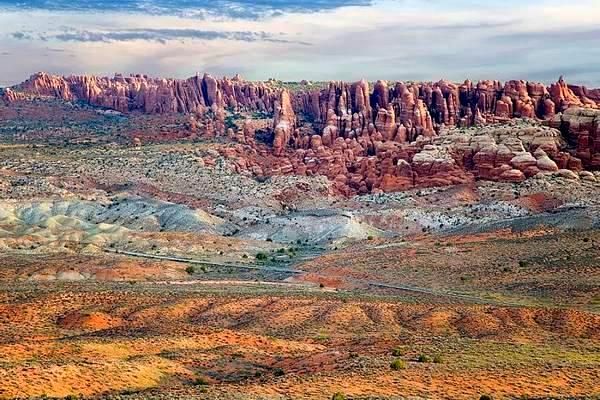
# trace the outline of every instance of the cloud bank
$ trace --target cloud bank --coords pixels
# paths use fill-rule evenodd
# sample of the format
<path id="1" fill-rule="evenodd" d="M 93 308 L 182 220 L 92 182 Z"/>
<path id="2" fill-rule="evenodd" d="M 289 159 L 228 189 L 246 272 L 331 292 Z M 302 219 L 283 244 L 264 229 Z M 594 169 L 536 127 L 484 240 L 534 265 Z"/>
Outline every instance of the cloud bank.
<path id="1" fill-rule="evenodd" d="M 165 44 L 169 41 L 174 40 L 217 40 L 221 39 L 248 42 L 253 42 L 260 41 L 278 43 L 293 43 L 305 45 L 310 45 L 306 42 L 287 40 L 282 37 L 285 35 L 274 35 L 266 32 L 238 31 L 225 31 L 209 30 L 187 29 L 128 29 L 112 31 L 105 31 L 79 30 L 72 28 L 65 28 L 60 32 L 51 33 L 45 32 L 35 35 L 25 32 L 14 32 L 10 34 L 13 38 L 21 40 L 33 40 L 67 42 L 101 42 L 105 43 L 118 42 L 126 42 L 139 40 L 144 41 L 153 41 Z"/>

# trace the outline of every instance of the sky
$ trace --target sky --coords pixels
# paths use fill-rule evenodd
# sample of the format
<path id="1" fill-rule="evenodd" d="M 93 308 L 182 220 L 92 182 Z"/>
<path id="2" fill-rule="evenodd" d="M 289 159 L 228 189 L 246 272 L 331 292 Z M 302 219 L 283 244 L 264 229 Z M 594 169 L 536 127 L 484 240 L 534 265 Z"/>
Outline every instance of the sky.
<path id="1" fill-rule="evenodd" d="M 239 72 L 245 79 L 260 80 L 271 78 L 289 81 L 308 80 L 436 80 L 523 79 L 551 83 L 563 74 L 568 82 L 600 88 L 600 0 L 506 0 L 499 2 L 472 0 L 89 0 L 0 0 L 0 87 L 13 85 L 40 71 L 63 75 L 78 74 L 104 75 L 141 73 L 153 76 L 183 78 L 206 72 L 219 76 L 231 76 Z"/>

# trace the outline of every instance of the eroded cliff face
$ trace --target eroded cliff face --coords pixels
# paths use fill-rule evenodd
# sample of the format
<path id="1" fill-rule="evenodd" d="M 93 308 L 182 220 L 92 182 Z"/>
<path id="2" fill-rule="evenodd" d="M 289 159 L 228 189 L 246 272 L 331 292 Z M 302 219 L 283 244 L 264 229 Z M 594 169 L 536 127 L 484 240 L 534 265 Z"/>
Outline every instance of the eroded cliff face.
<path id="1" fill-rule="evenodd" d="M 346 194 L 404 190 L 408 188 L 469 183 L 478 178 L 502 181 L 518 182 L 541 173 L 557 173 L 576 179 L 584 168 L 600 168 L 600 90 L 566 84 L 562 77 L 548 88 L 544 84 L 514 80 L 503 84 L 499 81 L 412 83 L 377 81 L 372 86 L 365 80 L 353 83 L 331 82 L 327 87 L 314 89 L 309 86 L 294 91 L 266 82 L 246 82 L 239 77 L 216 79 L 207 74 L 183 80 L 149 78 L 141 75 L 126 77 L 103 78 L 83 76 L 59 77 L 39 73 L 4 95 L 6 101 L 17 101 L 22 94 L 54 97 L 69 101 L 79 101 L 124 112 L 163 113 L 190 113 L 190 129 L 195 130 L 197 119 L 203 118 L 205 135 L 221 135 L 226 133 L 241 144 L 227 150 L 224 155 L 238 159 L 238 168 L 260 176 L 277 174 L 324 175 L 331 179 L 338 191 Z M 225 109 L 250 112 L 267 112 L 273 116 L 272 125 L 268 127 L 249 119 L 235 130 L 225 130 Z M 267 128 L 273 133 L 273 144 L 269 147 L 255 141 L 255 130 Z M 567 152 L 568 142 L 575 151 Z M 593 175 L 583 174 L 586 179 L 594 179 Z M 526 124 L 519 118 L 531 119 Z"/>
<path id="2" fill-rule="evenodd" d="M 146 113 L 195 113 L 202 114 L 210 109 L 230 107 L 236 109 L 272 112 L 279 97 L 278 91 L 262 83 L 242 81 L 239 77 L 217 79 L 207 74 L 194 76 L 185 80 L 150 78 L 144 75 L 138 75 L 126 77 L 119 75 L 112 78 L 89 76 L 74 76 L 64 77 L 54 76 L 44 73 L 37 73 L 14 89 L 33 95 L 50 96 L 69 101 L 83 101 L 91 105 L 113 109 L 122 112 L 140 111 Z"/>
<path id="3" fill-rule="evenodd" d="M 600 109 L 575 107 L 570 107 L 561 114 L 556 115 L 550 123 L 551 126 L 561 130 L 566 139 L 576 148 L 576 156 L 581 159 L 584 166 L 591 169 L 600 169 Z"/>

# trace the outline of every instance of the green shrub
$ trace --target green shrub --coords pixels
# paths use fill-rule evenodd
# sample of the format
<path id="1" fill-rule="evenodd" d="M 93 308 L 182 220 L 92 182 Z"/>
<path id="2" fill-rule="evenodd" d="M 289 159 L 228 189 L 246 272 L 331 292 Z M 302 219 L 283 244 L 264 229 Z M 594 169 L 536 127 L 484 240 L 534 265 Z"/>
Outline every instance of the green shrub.
<path id="1" fill-rule="evenodd" d="M 493 400 L 493 397 L 490 395 L 485 394 L 481 395 L 479 400 Z"/>
<path id="2" fill-rule="evenodd" d="M 373 240 L 375 238 L 371 235 L 370 235 L 366 238 L 369 240 Z"/>
<path id="3" fill-rule="evenodd" d="M 197 377 L 194 381 L 193 384 L 196 386 L 206 386 L 209 384 L 207 380 L 205 378 L 201 377 Z"/>
<path id="4" fill-rule="evenodd" d="M 279 377 L 285 375 L 285 373 L 283 369 L 281 368 L 275 368 L 273 371 L 274 376 Z"/>
<path id="5" fill-rule="evenodd" d="M 443 357 L 441 355 L 437 354 L 433 356 L 433 363 L 439 364 L 443 363 Z"/>
<path id="6" fill-rule="evenodd" d="M 404 352 L 402 348 L 398 347 L 392 350 L 392 355 L 396 357 L 400 357 L 400 356 L 404 355 Z"/>
<path id="7" fill-rule="evenodd" d="M 430 357 L 424 354 L 420 354 L 417 359 L 418 362 L 424 363 L 428 363 L 432 361 Z"/>
<path id="8" fill-rule="evenodd" d="M 334 394 L 331 399 L 334 400 L 346 400 L 346 396 L 342 393 L 340 392 L 338 392 Z"/>
<path id="9" fill-rule="evenodd" d="M 194 274 L 195 270 L 196 269 L 192 266 L 188 266 L 187 268 L 186 266 L 185 272 L 191 275 Z"/>
<path id="10" fill-rule="evenodd" d="M 406 369 L 407 365 L 405 361 L 401 359 L 396 359 L 390 364 L 390 368 L 394 370 L 401 370 Z"/>
<path id="11" fill-rule="evenodd" d="M 257 252 L 256 259 L 259 260 L 266 260 L 268 258 L 267 254 L 260 252 L 258 254 Z"/>

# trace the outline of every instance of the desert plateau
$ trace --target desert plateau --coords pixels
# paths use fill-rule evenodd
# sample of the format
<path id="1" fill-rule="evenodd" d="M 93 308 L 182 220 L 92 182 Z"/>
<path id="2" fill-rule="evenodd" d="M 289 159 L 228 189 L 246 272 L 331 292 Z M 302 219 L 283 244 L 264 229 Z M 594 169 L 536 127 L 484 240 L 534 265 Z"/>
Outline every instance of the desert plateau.
<path id="1" fill-rule="evenodd" d="M 0 399 L 222 400 L 521 399 L 600 399 L 600 90 L 584 65 L 598 65 L 599 59 L 569 59 L 571 70 L 554 56 L 543 61 L 565 71 L 539 78 L 516 38 L 509 45 L 520 57 L 498 67 L 498 79 L 469 79 L 448 65 L 449 79 L 382 79 L 405 75 L 391 53 L 382 59 L 390 70 L 370 65 L 365 38 L 383 38 L 370 19 L 377 17 L 393 38 L 392 9 L 423 35 L 504 35 L 523 36 L 521 46 L 551 36 L 556 43 L 566 39 L 554 31 L 509 31 L 522 22 L 491 19 L 496 6 L 476 23 L 461 20 L 474 11 L 459 1 L 447 16 L 439 4 L 364 2 L 231 2 L 74 2 L 0 1 L 0 21 L 15 18 L 28 29 L 12 32 L 17 22 L 0 29 L 0 72 L 8 82 L 0 88 Z M 592 3 L 576 0 L 568 13 L 552 1 L 531 2 L 549 21 L 570 21 L 571 13 L 580 17 L 582 26 L 600 15 Z M 322 70 L 321 63 L 348 50 L 318 43 L 310 26 L 340 30 L 357 23 L 330 40 L 352 41 L 361 55 Z M 214 72 L 189 73 L 178 61 L 182 46 L 198 47 Z M 414 25 L 418 7 L 441 8 L 452 25 Z M 52 57 L 39 56 L 49 72 L 25 71 L 36 59 L 9 56 L 38 47 Z M 484 63 L 477 55 L 469 68 L 486 67 L 506 49 L 492 40 Z M 73 73 L 93 66 L 142 69 L 128 74 Z M 298 79 L 253 78 L 273 65 Z M 443 52 L 433 39 L 430 44 L 436 72 L 444 73 Z M 597 55 L 596 43 L 580 40 L 582 27 L 567 38 Z M 151 22 L 182 27 L 114 28 Z M 305 66 L 303 52 L 315 51 L 314 71 Z M 276 64 L 258 59 L 287 48 Z M 303 79 L 299 71 L 308 76 L 338 74 L 340 79 Z M 58 23 L 77 24 L 80 18 L 90 24 L 80 28 L 58 27 Z M 422 45 L 410 64 L 429 58 Z M 247 63 L 232 64 L 231 56 L 248 53 Z M 266 31 L 248 32 L 261 22 Z M 508 1 L 509 15 L 519 7 Z M 231 72 L 248 70 L 252 78 Z M 464 75 L 481 76 L 473 68 Z M 233 25 L 226 33 L 219 24 Z"/>

